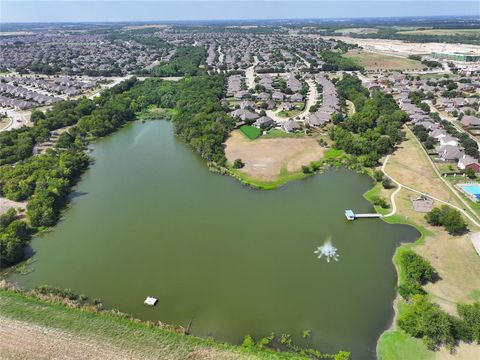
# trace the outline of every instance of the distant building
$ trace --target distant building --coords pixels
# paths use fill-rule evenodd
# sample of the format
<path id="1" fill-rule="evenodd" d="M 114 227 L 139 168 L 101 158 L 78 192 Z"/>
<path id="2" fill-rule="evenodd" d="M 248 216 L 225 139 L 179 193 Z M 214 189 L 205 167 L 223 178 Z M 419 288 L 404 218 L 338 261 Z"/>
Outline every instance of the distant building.
<path id="1" fill-rule="evenodd" d="M 432 52 L 432 57 L 440 59 L 445 59 L 464 62 L 479 62 L 480 60 L 480 54 L 469 53 L 449 52 Z"/>

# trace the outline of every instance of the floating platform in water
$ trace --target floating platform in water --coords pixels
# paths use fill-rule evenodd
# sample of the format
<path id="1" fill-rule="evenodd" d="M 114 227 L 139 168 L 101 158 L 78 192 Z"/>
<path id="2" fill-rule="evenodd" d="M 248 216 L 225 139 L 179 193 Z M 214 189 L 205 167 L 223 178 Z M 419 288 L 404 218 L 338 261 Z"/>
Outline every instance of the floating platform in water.
<path id="1" fill-rule="evenodd" d="M 357 214 L 355 213 L 351 210 L 345 210 L 345 215 L 347 219 L 347 220 L 351 221 L 356 219 L 359 218 L 379 218 L 383 215 L 376 213 L 369 213 Z"/>
<path id="2" fill-rule="evenodd" d="M 153 297 L 148 296 L 145 300 L 144 303 L 145 305 L 154 306 L 155 306 L 158 301 L 159 300 Z"/>

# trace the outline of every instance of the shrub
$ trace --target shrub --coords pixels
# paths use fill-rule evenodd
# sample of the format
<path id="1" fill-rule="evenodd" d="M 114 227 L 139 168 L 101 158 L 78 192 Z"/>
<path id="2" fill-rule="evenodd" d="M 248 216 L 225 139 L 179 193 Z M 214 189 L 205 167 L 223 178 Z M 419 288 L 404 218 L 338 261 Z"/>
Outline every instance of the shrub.
<path id="1" fill-rule="evenodd" d="M 380 182 L 384 179 L 384 175 L 382 171 L 376 170 L 373 173 L 373 178 L 374 178 L 376 182 Z"/>
<path id="2" fill-rule="evenodd" d="M 468 178 L 473 179 L 477 178 L 476 177 L 475 171 L 471 168 L 467 168 L 466 172 L 465 172 Z"/>
<path id="3" fill-rule="evenodd" d="M 239 169 L 244 167 L 245 164 L 243 163 L 241 159 L 236 159 L 233 164 L 233 166 L 235 169 Z"/>
<path id="4" fill-rule="evenodd" d="M 249 335 L 246 335 L 243 340 L 242 345 L 242 347 L 247 348 L 253 348 L 255 346 L 255 342 L 253 338 Z"/>
<path id="5" fill-rule="evenodd" d="M 384 199 L 379 196 L 373 196 L 371 199 L 373 204 L 376 206 L 379 206 L 384 209 L 389 208 L 389 204 Z"/>
<path id="6" fill-rule="evenodd" d="M 390 178 L 385 177 L 382 181 L 382 186 L 386 189 L 390 189 L 394 187 L 394 185 Z"/>

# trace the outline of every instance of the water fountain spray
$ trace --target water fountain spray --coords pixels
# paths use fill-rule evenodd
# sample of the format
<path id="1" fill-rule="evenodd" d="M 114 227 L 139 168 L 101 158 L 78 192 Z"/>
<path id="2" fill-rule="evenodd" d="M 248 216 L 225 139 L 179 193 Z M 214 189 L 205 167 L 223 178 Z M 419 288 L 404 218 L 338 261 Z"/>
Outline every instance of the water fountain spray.
<path id="1" fill-rule="evenodd" d="M 317 250 L 313 252 L 318 255 L 318 259 L 319 258 L 325 257 L 328 263 L 332 259 L 336 261 L 338 261 L 339 254 L 337 254 L 337 248 L 334 247 L 331 243 L 331 242 L 330 238 L 326 240 L 322 246 L 317 247 Z"/>

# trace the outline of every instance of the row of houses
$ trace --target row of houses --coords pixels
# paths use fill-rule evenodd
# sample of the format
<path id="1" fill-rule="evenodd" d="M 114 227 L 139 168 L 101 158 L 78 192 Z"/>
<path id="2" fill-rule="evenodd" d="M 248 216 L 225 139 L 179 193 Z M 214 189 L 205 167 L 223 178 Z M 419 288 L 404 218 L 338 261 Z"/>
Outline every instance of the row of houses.
<path id="1" fill-rule="evenodd" d="M 330 121 L 332 113 L 339 111 L 339 102 L 335 86 L 333 83 L 322 74 L 317 74 L 315 77 L 316 83 L 322 86 L 322 103 L 318 110 L 311 114 L 305 119 L 305 123 L 311 126 L 316 127 L 322 126 Z"/>
<path id="2" fill-rule="evenodd" d="M 4 96 L 9 97 L 30 101 L 38 104 L 45 105 L 51 105 L 56 102 L 60 101 L 63 99 L 54 96 L 44 95 L 34 91 L 18 86 L 8 84 L 4 83 L 0 83 L 0 94 Z"/>
<path id="3" fill-rule="evenodd" d="M 64 94 L 70 96 L 79 95 L 86 91 L 92 89 L 95 85 L 91 83 L 75 80 L 69 77 L 63 77 L 47 79 L 40 77 L 12 76 L 8 76 L 4 77 L 0 77 L 0 83 L 20 84 L 36 88 L 42 89 L 51 93 Z"/>

